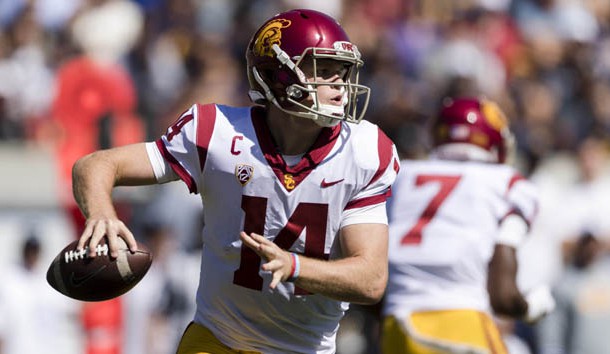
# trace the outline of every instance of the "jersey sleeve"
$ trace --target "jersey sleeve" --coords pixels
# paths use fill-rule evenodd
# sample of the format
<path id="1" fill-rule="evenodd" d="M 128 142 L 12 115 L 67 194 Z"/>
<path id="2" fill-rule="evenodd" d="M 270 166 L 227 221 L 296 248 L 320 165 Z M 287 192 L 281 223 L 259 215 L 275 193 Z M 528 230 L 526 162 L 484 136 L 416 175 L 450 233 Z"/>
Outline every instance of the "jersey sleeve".
<path id="1" fill-rule="evenodd" d="M 509 182 L 505 196 L 509 206 L 509 210 L 505 216 L 516 214 L 523 218 L 529 227 L 537 215 L 539 199 L 538 191 L 535 185 L 524 177 L 517 173 L 512 176 Z"/>
<path id="2" fill-rule="evenodd" d="M 499 230 L 497 234 L 496 243 L 502 244 L 510 246 L 514 248 L 518 248 L 522 244 L 525 239 L 528 232 L 528 225 L 523 218 L 515 214 L 510 214 L 502 220 L 499 226 Z"/>
<path id="3" fill-rule="evenodd" d="M 400 166 L 396 148 L 392 142 L 382 131 L 378 129 L 377 150 L 378 161 L 377 168 L 370 179 L 364 187 L 358 191 L 355 195 L 348 203 L 344 209 L 342 220 L 341 227 L 358 223 L 380 223 L 387 224 L 386 200 L 391 196 L 391 186 L 394 182 L 397 176 Z"/>
<path id="4" fill-rule="evenodd" d="M 156 142 L 146 142 L 146 148 L 149 160 L 153 169 L 154 174 L 157 181 L 159 184 L 165 183 L 179 179 L 179 178 L 173 170 L 169 164 L 163 157 L 157 146 Z"/>
<path id="5" fill-rule="evenodd" d="M 155 143 L 162 157 L 172 170 L 187 186 L 191 193 L 199 193 L 198 183 L 205 165 L 205 161 L 209 144 L 213 131 L 215 119 L 216 106 L 212 104 L 206 105 L 195 104 L 180 116 L 176 122 L 168 128 L 165 134 L 159 139 Z"/>

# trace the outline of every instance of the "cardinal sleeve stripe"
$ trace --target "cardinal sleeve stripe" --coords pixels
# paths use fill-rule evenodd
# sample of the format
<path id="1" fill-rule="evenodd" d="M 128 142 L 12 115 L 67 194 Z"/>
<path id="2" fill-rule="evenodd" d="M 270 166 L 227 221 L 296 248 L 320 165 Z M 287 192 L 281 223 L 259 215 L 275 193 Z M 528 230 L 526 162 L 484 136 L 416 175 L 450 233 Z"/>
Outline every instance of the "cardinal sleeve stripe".
<path id="1" fill-rule="evenodd" d="M 517 173 L 513 175 L 510 180 L 507 188 L 507 192 L 505 193 L 508 193 L 516 183 L 522 180 L 525 180 L 525 177 L 518 173 Z"/>
<path id="2" fill-rule="evenodd" d="M 510 210 L 499 220 L 499 224 L 501 224 L 507 218 L 512 215 L 516 215 L 520 217 L 524 220 L 527 225 L 528 229 L 531 227 L 531 220 L 530 220 L 519 210 L 515 208 L 514 208 Z"/>
<path id="3" fill-rule="evenodd" d="M 195 182 L 191 175 L 187 172 L 185 168 L 181 165 L 167 149 L 165 145 L 161 139 L 156 141 L 156 144 L 163 157 L 169 164 L 176 174 L 185 182 L 189 189 L 189 192 L 193 193 L 197 193 L 197 187 Z"/>
<path id="4" fill-rule="evenodd" d="M 392 160 L 393 154 L 393 143 L 382 131 L 378 129 L 378 144 L 379 164 L 378 168 L 370 182 L 367 185 L 367 187 L 374 183 L 381 177 L 388 167 Z"/>
<path id="5" fill-rule="evenodd" d="M 197 105 L 198 108 L 197 113 L 197 135 L 196 142 L 201 172 L 204 169 L 208 150 L 216 120 L 216 104 L 207 104 L 205 105 Z"/>
<path id="6" fill-rule="evenodd" d="M 357 199 L 351 201 L 346 205 L 345 210 L 360 208 L 385 202 L 391 195 L 391 189 L 388 189 L 385 193 L 368 197 Z"/>

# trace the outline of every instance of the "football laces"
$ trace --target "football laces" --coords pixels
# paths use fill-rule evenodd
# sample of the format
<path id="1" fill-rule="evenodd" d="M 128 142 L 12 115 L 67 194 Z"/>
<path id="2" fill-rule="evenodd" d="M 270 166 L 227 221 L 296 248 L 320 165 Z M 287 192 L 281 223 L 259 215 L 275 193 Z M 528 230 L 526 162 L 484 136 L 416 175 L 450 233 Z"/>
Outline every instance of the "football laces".
<path id="1" fill-rule="evenodd" d="M 64 255 L 65 263 L 69 263 L 75 260 L 86 259 L 89 247 L 85 247 L 84 249 L 80 250 L 73 250 L 65 252 Z M 107 257 L 109 250 L 108 244 L 100 245 L 98 244 L 96 247 L 96 254 L 99 256 L 103 255 Z"/>

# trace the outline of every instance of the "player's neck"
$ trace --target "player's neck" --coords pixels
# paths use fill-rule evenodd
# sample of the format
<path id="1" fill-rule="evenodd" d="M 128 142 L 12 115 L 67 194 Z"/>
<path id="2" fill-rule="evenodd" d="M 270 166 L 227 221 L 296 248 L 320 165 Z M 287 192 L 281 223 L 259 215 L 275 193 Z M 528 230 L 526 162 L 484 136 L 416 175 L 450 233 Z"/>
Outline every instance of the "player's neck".
<path id="1" fill-rule="evenodd" d="M 280 152 L 287 155 L 296 155 L 306 153 L 316 140 L 320 132 L 323 128 L 310 119 L 290 116 L 276 109 L 269 109 L 267 116 L 267 124 Z"/>

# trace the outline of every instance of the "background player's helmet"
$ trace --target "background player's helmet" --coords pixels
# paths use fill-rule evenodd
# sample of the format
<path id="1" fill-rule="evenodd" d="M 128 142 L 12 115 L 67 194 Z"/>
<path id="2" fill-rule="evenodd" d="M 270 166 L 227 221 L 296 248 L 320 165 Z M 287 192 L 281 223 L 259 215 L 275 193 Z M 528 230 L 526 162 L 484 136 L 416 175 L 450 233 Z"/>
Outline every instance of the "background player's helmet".
<path id="1" fill-rule="evenodd" d="M 443 103 L 433 127 L 433 140 L 436 152 L 441 155 L 450 158 L 504 163 L 513 143 L 513 138 L 508 125 L 508 120 L 500 108 L 493 102 L 485 99 L 469 98 L 458 98 L 454 99 L 448 98 Z"/>
<path id="2" fill-rule="evenodd" d="M 344 120 L 357 123 L 361 120 L 367 108 L 370 94 L 370 88 L 358 84 L 358 73 L 363 64 L 360 53 L 355 45 L 350 42 L 346 33 L 335 19 L 318 11 L 299 9 L 278 14 L 267 21 L 258 29 L 250 41 L 246 53 L 248 77 L 250 87 L 249 96 L 252 101 L 259 104 L 270 102 L 286 113 L 312 119 L 322 126 L 333 126 Z M 331 59 L 344 62 L 348 68 L 343 84 L 332 84 L 340 87 L 344 92 L 343 106 L 335 106 L 320 104 L 316 88 L 329 83 L 307 82 L 301 68 L 303 64 L 312 65 L 316 70 L 316 61 L 322 59 Z M 310 94 L 314 102 L 311 107 L 302 103 Z"/>

